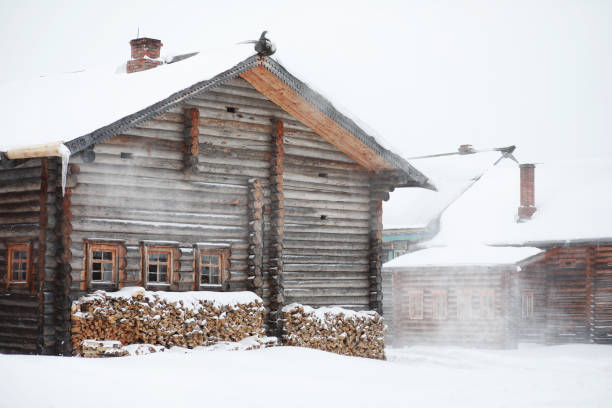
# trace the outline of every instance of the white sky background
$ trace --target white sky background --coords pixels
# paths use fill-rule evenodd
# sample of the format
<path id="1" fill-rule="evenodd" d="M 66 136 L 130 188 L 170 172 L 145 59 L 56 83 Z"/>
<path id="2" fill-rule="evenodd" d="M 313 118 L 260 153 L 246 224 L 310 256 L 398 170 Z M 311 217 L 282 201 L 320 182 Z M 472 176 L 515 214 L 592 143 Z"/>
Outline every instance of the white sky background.
<path id="1" fill-rule="evenodd" d="M 264 28 L 278 47 L 275 57 L 291 71 L 330 98 L 340 109 L 368 125 L 406 157 L 435 152 L 454 151 L 459 144 L 470 143 L 482 148 L 516 144 L 518 160 L 540 162 L 555 157 L 612 157 L 612 1 L 434 1 L 430 0 L 391 2 L 257 2 L 163 1 L 99 2 L 72 1 L 36 2 L 0 0 L 0 51 L 4 60 L 0 70 L 0 81 L 107 66 L 112 69 L 129 59 L 129 40 L 139 34 L 163 40 L 162 55 L 230 46 L 241 40 L 256 39 Z"/>

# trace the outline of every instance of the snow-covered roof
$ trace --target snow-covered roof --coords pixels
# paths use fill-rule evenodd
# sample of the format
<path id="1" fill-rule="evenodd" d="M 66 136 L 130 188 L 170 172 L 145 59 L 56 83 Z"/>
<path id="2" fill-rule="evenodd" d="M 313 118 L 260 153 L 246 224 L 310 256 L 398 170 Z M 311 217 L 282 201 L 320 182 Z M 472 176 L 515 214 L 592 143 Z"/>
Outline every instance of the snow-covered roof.
<path id="1" fill-rule="evenodd" d="M 501 153 L 497 151 L 488 151 L 473 154 L 423 158 L 409 160 L 413 165 L 427 175 L 437 187 L 437 191 L 411 188 L 399 188 L 392 192 L 388 201 L 383 203 L 383 225 L 385 230 L 393 229 L 422 228 L 426 227 L 429 222 L 436 218 L 486 171 L 501 157 Z"/>
<path id="2" fill-rule="evenodd" d="M 520 195 L 520 169 L 515 162 L 504 160 L 484 173 L 481 178 L 460 196 L 442 213 L 439 232 L 432 240 L 426 243 L 427 249 L 413 252 L 395 259 L 385 264 L 385 268 L 421 266 L 484 265 L 513 263 L 537 254 L 537 250 L 528 246 L 543 246 L 583 240 L 587 242 L 612 239 L 612 192 L 610 181 L 612 177 L 612 162 L 601 159 L 576 159 L 535 164 L 535 203 L 537 210 L 531 220 L 519 223 L 517 217 Z M 507 246 L 523 246 L 519 248 Z"/>
<path id="3" fill-rule="evenodd" d="M 435 247 L 419 250 L 396 258 L 384 264 L 385 269 L 393 268 L 416 267 L 425 267 L 438 266 L 442 267 L 457 266 L 486 266 L 513 265 L 523 260 L 534 256 L 542 252 L 540 249 L 531 247 L 495 247 L 475 244 L 477 245 L 457 245 L 446 247 Z"/>
<path id="4" fill-rule="evenodd" d="M 13 148 L 59 141 L 68 142 L 90 133 L 166 98 L 176 92 L 187 88 L 203 80 L 211 78 L 249 57 L 252 53 L 248 47 L 232 47 L 225 50 L 200 54 L 179 63 L 162 65 L 154 69 L 133 74 L 119 73 L 103 68 L 74 73 L 7 82 L 0 84 L 0 111 L 3 135 L 19 135 L 19 137 L 3 137 L 0 141 L 0 151 L 7 151 Z"/>
<path id="5" fill-rule="evenodd" d="M 562 242 L 578 240 L 599 240 L 612 238 L 612 162 L 602 159 L 576 159 L 553 161 L 535 164 L 535 205 L 537 209 L 531 220 L 520 223 L 516 221 L 520 195 L 520 171 L 517 164 L 506 159 L 484 174 L 482 178 L 446 210 L 441 217 L 440 231 L 429 245 L 455 245 L 468 242 L 478 243 L 523 245 L 531 243 Z"/>
<path id="6" fill-rule="evenodd" d="M 3 134 L 20 137 L 3 137 L 0 143 L 0 152 L 6 152 L 9 159 L 11 149 L 62 141 L 73 154 L 91 145 L 105 140 L 158 115 L 179 104 L 228 80 L 260 66 L 264 67 L 292 92 L 296 93 L 335 125 L 338 132 L 348 132 L 355 145 L 355 154 L 363 154 L 360 149 L 364 146 L 375 153 L 367 158 L 365 164 L 385 163 L 382 167 L 400 170 L 406 177 L 405 183 L 428 188 L 434 188 L 426 177 L 401 157 L 385 148 L 376 138 L 361 128 L 356 122 L 339 112 L 327 99 L 290 73 L 272 58 L 253 55 L 247 47 L 233 46 L 222 51 L 202 52 L 178 63 L 165 64 L 153 69 L 131 74 L 97 70 L 18 81 L 0 83 L 0 117 Z"/>

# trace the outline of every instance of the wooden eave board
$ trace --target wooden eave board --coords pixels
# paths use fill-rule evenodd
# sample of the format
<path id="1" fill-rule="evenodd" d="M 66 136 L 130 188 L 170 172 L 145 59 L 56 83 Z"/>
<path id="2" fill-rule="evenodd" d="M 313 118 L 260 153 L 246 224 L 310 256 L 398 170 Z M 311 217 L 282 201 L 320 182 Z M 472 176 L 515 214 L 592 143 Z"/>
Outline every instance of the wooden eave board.
<path id="1" fill-rule="evenodd" d="M 391 165 L 353 135 L 326 115 L 318 110 L 274 74 L 262 65 L 258 65 L 240 75 L 257 90 L 294 117 L 362 166 L 375 172 L 385 169 L 393 169 Z"/>

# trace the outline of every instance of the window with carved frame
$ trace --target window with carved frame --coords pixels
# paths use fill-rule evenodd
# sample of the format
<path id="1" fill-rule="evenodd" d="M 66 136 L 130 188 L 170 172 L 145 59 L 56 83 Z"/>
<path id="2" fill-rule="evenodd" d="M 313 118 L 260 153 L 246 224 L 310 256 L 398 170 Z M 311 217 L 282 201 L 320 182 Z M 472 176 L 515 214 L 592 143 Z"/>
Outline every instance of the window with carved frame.
<path id="1" fill-rule="evenodd" d="M 432 290 L 432 318 L 435 320 L 443 320 L 447 319 L 448 315 L 447 296 L 447 290 Z"/>
<path id="2" fill-rule="evenodd" d="M 229 257 L 229 248 L 215 248 L 201 247 L 196 245 L 194 253 L 196 254 L 196 289 L 207 289 L 205 288 L 217 289 L 222 288 L 227 282 L 227 276 L 228 272 L 227 268 Z"/>
<path id="3" fill-rule="evenodd" d="M 535 294 L 534 290 L 523 290 L 521 293 L 521 315 L 522 319 L 532 319 L 534 316 L 534 306 Z"/>
<path id="4" fill-rule="evenodd" d="M 471 320 L 473 315 L 472 310 L 472 289 L 457 289 L 456 292 L 457 318 L 460 320 Z"/>
<path id="5" fill-rule="evenodd" d="M 173 247 L 149 246 L 144 246 L 144 272 L 146 281 L 150 285 L 168 285 L 172 283 L 173 267 Z"/>
<path id="6" fill-rule="evenodd" d="M 480 289 L 480 319 L 493 319 L 495 316 L 495 289 Z"/>
<path id="7" fill-rule="evenodd" d="M 88 243 L 87 260 L 87 266 L 89 281 L 94 284 L 97 283 L 115 284 L 117 282 L 118 266 L 118 244 L 102 243 Z"/>
<path id="8" fill-rule="evenodd" d="M 409 320 L 421 320 L 424 318 L 423 307 L 423 290 L 412 290 L 408 292 L 409 309 L 408 307 Z"/>
<path id="9" fill-rule="evenodd" d="M 31 243 L 7 243 L 7 285 L 16 284 L 27 284 L 30 282 L 32 273 L 32 258 Z"/>

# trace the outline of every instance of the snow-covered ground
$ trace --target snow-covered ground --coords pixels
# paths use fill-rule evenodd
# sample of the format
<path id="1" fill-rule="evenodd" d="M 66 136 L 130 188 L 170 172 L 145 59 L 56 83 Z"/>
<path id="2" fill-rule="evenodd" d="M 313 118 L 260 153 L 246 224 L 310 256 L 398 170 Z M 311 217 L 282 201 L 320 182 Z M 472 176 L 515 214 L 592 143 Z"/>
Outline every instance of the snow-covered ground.
<path id="1" fill-rule="evenodd" d="M 516 350 L 481 350 L 458 348 L 413 347 L 400 349 L 387 349 L 388 362 L 342 356 L 304 348 L 278 347 L 249 351 L 225 351 L 223 347 L 200 348 L 194 351 L 175 349 L 161 353 L 119 358 L 95 359 L 30 356 L 0 355 L 0 407 L 79 407 L 241 407 L 458 407 L 612 407 L 612 347 L 596 345 L 536 346 L 529 345 Z"/>

